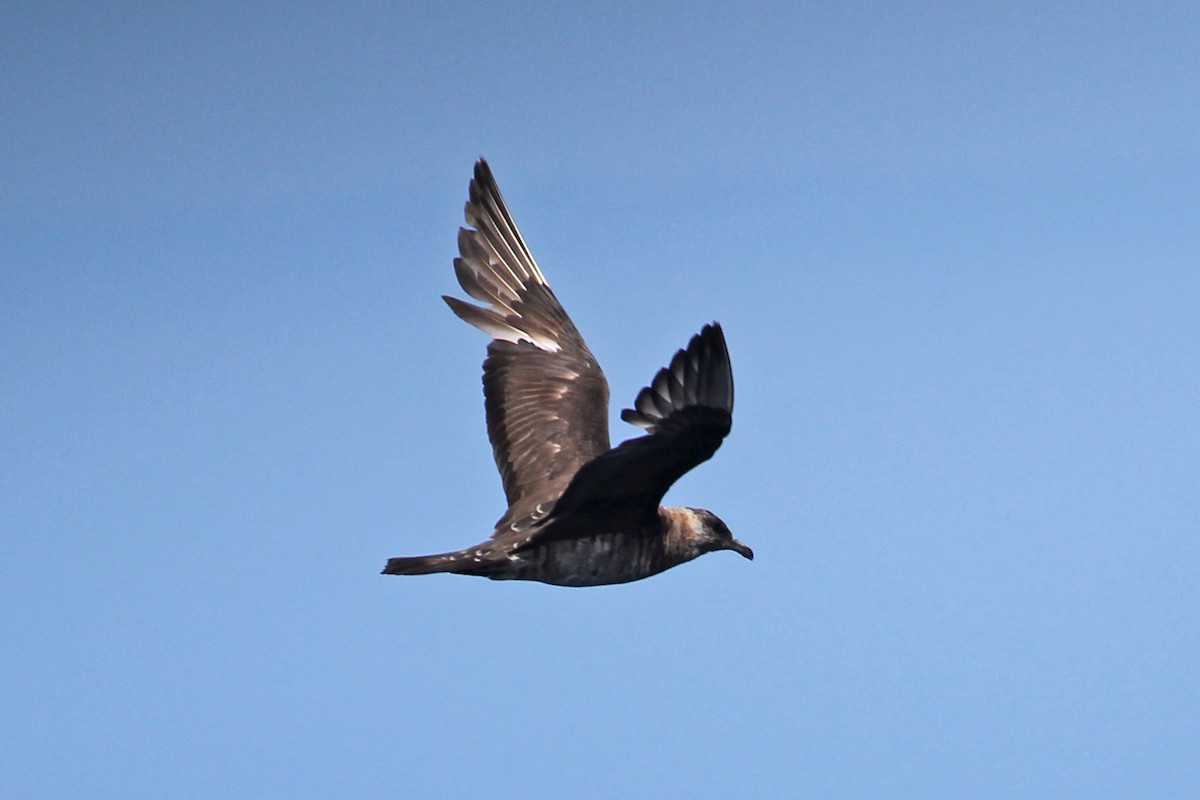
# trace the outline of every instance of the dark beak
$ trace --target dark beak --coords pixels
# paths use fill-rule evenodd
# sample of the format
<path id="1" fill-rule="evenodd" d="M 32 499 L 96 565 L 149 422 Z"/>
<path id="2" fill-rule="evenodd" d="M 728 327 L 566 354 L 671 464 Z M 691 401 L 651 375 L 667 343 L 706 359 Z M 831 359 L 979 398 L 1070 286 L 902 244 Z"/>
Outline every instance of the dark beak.
<path id="1" fill-rule="evenodd" d="M 746 559 L 753 560 L 754 556 L 753 550 L 734 538 L 727 549 L 733 550 L 741 555 Z"/>

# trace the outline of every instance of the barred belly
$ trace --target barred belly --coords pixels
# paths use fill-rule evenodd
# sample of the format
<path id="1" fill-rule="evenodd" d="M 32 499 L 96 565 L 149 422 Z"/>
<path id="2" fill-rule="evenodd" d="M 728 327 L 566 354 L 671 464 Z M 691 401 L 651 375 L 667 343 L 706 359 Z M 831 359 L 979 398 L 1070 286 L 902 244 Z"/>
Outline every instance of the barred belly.
<path id="1" fill-rule="evenodd" d="M 509 569 L 498 570 L 490 576 L 497 579 L 533 580 L 562 586 L 590 586 L 622 583 L 640 579 L 658 573 L 678 563 L 665 555 L 661 536 L 613 533 L 553 541 L 520 553 L 511 559 Z"/>

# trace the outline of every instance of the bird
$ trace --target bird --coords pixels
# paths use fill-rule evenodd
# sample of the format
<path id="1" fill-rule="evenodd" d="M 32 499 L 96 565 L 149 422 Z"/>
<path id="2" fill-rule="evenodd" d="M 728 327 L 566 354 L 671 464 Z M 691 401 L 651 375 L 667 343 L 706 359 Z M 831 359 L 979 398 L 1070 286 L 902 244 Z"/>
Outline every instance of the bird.
<path id="1" fill-rule="evenodd" d="M 727 344 L 720 323 L 705 324 L 620 414 L 645 433 L 611 448 L 608 427 L 609 386 L 601 367 L 552 290 L 519 231 L 485 158 L 476 162 L 464 214 L 468 226 L 459 229 L 454 270 L 460 287 L 481 306 L 450 296 L 442 297 L 456 316 L 492 337 L 482 369 L 487 429 L 508 505 L 488 541 L 443 554 L 390 558 L 382 572 L 393 576 L 448 573 L 576 587 L 618 584 L 644 579 L 713 551 L 729 550 L 753 560 L 753 551 L 735 538 L 724 522 L 708 509 L 659 506 L 666 492 L 682 475 L 713 456 L 732 427 L 734 385 Z"/>

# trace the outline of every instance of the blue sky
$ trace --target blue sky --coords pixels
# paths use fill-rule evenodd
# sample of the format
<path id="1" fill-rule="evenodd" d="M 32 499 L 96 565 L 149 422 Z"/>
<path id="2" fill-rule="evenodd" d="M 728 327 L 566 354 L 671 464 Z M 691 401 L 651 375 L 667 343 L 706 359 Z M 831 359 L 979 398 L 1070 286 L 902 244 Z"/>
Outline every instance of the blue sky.
<path id="1" fill-rule="evenodd" d="M 1 638 L 0 795 L 25 798 L 304 797 L 1184 797 L 1200 786 L 1200 466 L 1200 148 L 1200 13 L 1194 4 L 547 4 L 52 4 L 13 3 L 0 16 L 0 477 Z M 667 500 L 714 509 L 758 557 L 715 554 L 638 584 L 580 590 L 448 576 L 399 579 L 377 575 L 387 557 L 451 549 L 481 540 L 504 508 L 483 426 L 479 371 L 486 340 L 443 307 L 471 163 L 487 155 L 535 255 L 610 378 L 614 440 L 634 434 L 615 414 L 703 322 L 721 320 L 731 348 L 738 391 L 733 433 L 714 459 L 680 481 Z"/>

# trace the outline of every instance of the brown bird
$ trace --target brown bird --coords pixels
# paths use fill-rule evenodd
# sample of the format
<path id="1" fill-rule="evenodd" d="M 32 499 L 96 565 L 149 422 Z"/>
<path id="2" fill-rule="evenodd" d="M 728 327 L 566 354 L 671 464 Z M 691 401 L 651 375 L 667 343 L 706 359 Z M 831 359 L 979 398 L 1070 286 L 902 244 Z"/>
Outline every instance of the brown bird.
<path id="1" fill-rule="evenodd" d="M 633 409 L 622 410 L 621 418 L 647 432 L 611 449 L 607 421 L 609 389 L 601 368 L 546 281 L 517 228 L 485 160 L 476 163 L 464 215 L 471 228 L 460 228 L 455 273 L 463 290 L 484 308 L 447 296 L 442 297 L 458 317 L 492 336 L 482 370 L 488 432 L 509 505 L 489 540 L 470 548 L 442 554 L 390 559 L 382 573 L 404 575 L 452 573 L 571 586 L 617 584 L 646 578 L 715 550 L 732 550 L 751 560 L 753 551 L 733 537 L 725 523 L 708 510 L 659 505 L 668 488 L 690 469 L 710 458 L 730 431 L 734 394 L 732 372 L 724 335 L 719 324 L 705 325 L 636 398 Z"/>

